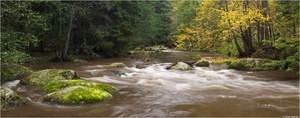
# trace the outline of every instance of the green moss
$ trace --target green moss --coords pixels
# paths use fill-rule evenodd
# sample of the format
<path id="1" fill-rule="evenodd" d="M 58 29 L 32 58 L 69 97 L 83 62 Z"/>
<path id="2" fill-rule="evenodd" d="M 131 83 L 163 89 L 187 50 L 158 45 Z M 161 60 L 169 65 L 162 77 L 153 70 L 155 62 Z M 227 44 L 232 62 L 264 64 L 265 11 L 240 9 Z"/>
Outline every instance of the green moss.
<path id="1" fill-rule="evenodd" d="M 83 86 L 87 87 L 100 89 L 110 92 L 117 91 L 118 89 L 110 85 L 106 84 L 99 83 L 95 83 L 89 82 L 85 80 L 56 80 L 54 81 L 53 81 L 49 83 L 43 87 L 43 90 L 51 92 L 57 91 L 63 88 L 74 86 Z"/>
<path id="2" fill-rule="evenodd" d="M 1 86 L 0 88 L 1 94 L 0 93 L 1 97 L 1 109 L 4 108 L 4 109 L 7 108 L 12 107 L 21 106 L 26 104 L 26 102 L 13 91 L 11 89 L 4 87 Z"/>
<path id="3" fill-rule="evenodd" d="M 228 66 L 229 65 L 233 62 L 229 60 L 224 60 L 224 64 L 225 62 Z"/>
<path id="4" fill-rule="evenodd" d="M 108 66 L 111 67 L 118 68 L 121 67 L 125 67 L 125 64 L 123 63 L 118 63 L 120 62 L 116 63 L 113 63 Z"/>
<path id="5" fill-rule="evenodd" d="M 285 60 L 274 60 L 274 61 L 262 63 L 261 66 L 262 67 L 261 70 L 285 70 L 286 68 L 287 63 L 286 62 Z"/>
<path id="6" fill-rule="evenodd" d="M 229 66 L 230 69 L 245 70 L 247 69 L 247 68 L 245 63 L 239 62 L 231 62 Z"/>
<path id="7" fill-rule="evenodd" d="M 58 91 L 59 90 L 66 87 L 73 86 L 82 85 L 87 83 L 87 81 L 83 80 L 55 80 L 49 83 L 43 87 L 43 90 L 50 92 Z"/>
<path id="8" fill-rule="evenodd" d="M 101 89 L 85 87 L 81 86 L 74 86 L 72 87 L 68 87 L 59 91 L 51 93 L 45 96 L 43 100 L 47 102 L 54 102 L 60 104 L 73 104 L 90 103 L 100 101 L 107 99 L 112 97 L 113 96 L 109 93 Z"/>
<path id="9" fill-rule="evenodd" d="M 276 63 L 266 63 L 262 65 L 262 70 L 275 70 L 277 67 Z"/>
<path id="10" fill-rule="evenodd" d="M 265 70 L 272 67 L 269 66 L 271 65 L 266 64 L 265 63 L 269 63 L 273 61 L 271 60 L 266 59 L 252 58 L 243 58 L 238 60 L 234 62 L 231 62 L 229 65 L 230 70 L 231 69 L 244 70 Z M 263 68 L 264 63 L 265 64 L 265 66 Z"/>
<path id="11" fill-rule="evenodd" d="M 231 69 L 244 70 L 276 70 L 283 70 L 287 68 L 287 62 L 284 60 L 270 60 L 266 59 L 250 58 L 247 58 L 243 59 L 239 59 L 238 61 L 232 62 L 229 64 L 229 68 Z"/>
<path id="12" fill-rule="evenodd" d="M 286 57 L 287 66 L 287 70 L 290 71 L 294 71 L 299 70 L 299 55 L 297 54 L 294 55 L 296 56 L 291 56 L 287 58 Z"/>
<path id="13" fill-rule="evenodd" d="M 119 89 L 115 87 L 108 84 L 99 83 L 95 85 L 95 89 L 96 88 L 102 89 L 108 92 L 111 92 L 119 90 Z"/>
<path id="14" fill-rule="evenodd" d="M 23 66 L 15 64 L 1 64 L 1 79 L 2 83 L 4 81 L 10 81 L 18 79 L 22 79 L 29 75 L 32 71 L 29 69 Z"/>
<path id="15" fill-rule="evenodd" d="M 80 79 L 80 78 L 77 73 L 76 73 L 72 70 L 53 69 L 46 69 L 48 70 L 43 70 L 34 72 L 29 75 L 26 79 L 21 80 L 21 83 L 24 84 L 42 85 L 45 85 L 51 82 L 51 81 L 58 80 L 67 80 L 76 79 Z"/>

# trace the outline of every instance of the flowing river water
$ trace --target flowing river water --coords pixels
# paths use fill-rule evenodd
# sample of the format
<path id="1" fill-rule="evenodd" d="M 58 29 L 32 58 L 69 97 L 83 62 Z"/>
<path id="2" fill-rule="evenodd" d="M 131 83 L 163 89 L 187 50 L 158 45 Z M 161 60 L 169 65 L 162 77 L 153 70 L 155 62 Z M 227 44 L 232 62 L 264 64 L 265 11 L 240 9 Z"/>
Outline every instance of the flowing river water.
<path id="1" fill-rule="evenodd" d="M 50 68 L 71 69 L 75 70 L 79 75 L 90 81 L 97 82 L 108 83 L 117 87 L 121 90 L 113 93 L 113 98 L 108 100 L 95 103 L 80 105 L 57 105 L 41 103 L 42 96 L 46 94 L 38 87 L 18 85 L 18 80 L 11 82 L 3 83 L 2 85 L 10 87 L 29 103 L 25 106 L 1 111 L 1 116 L 33 116 L 38 117 L 87 116 L 98 117 L 102 116 L 109 117 L 194 117 L 192 116 L 202 117 L 262 117 L 266 116 L 271 117 L 286 117 L 284 116 L 294 117 L 299 116 L 299 79 L 296 72 L 274 71 L 239 71 L 226 68 L 226 65 L 212 64 L 209 68 L 205 67 L 197 67 L 190 71 L 168 70 L 164 69 L 169 66 L 174 62 L 191 60 L 198 53 L 192 52 L 167 51 L 162 53 L 153 53 L 149 55 L 153 63 L 142 69 L 135 68 L 135 66 L 140 60 L 125 58 L 118 58 L 95 60 L 84 64 L 71 62 L 61 63 L 43 63 L 29 66 L 34 70 L 48 69 Z M 124 62 L 127 66 L 124 68 L 111 68 L 105 67 L 113 62 Z M 202 56 L 217 57 L 222 55 L 207 53 L 200 53 Z"/>

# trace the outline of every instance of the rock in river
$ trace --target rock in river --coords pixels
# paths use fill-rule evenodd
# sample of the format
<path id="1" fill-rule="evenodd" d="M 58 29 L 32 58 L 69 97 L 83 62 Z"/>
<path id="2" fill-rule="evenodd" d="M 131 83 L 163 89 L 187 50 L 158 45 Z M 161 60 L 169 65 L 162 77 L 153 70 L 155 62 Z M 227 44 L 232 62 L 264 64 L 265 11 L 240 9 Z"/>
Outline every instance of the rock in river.
<path id="1" fill-rule="evenodd" d="M 21 82 L 23 84 L 43 85 L 45 85 L 52 81 L 57 80 L 67 80 L 76 79 L 80 79 L 80 78 L 76 72 L 73 71 L 75 70 L 71 70 L 55 69 L 48 69 L 44 70 L 38 71 L 32 73 L 26 78 L 22 79 Z"/>
<path id="2" fill-rule="evenodd" d="M 171 69 L 184 70 L 189 70 L 193 68 L 189 65 L 183 62 L 178 62 L 176 65 L 171 67 Z"/>
<path id="3" fill-rule="evenodd" d="M 23 66 L 15 64 L 1 64 L 1 82 L 6 81 L 10 81 L 18 79 L 22 79 L 28 76 L 28 75 L 33 71 Z"/>
<path id="4" fill-rule="evenodd" d="M 200 60 L 195 63 L 195 66 L 200 67 L 208 67 L 209 66 L 209 62 L 205 60 L 202 59 Z"/>
<path id="5" fill-rule="evenodd" d="M 78 86 L 82 86 L 86 87 L 102 89 L 103 90 L 109 92 L 117 91 L 118 89 L 108 84 L 98 83 L 94 83 L 84 80 L 57 80 L 53 81 L 43 87 L 43 90 L 50 92 L 52 92 L 60 90 L 67 87 Z"/>
<path id="6" fill-rule="evenodd" d="M 22 106 L 26 104 L 24 100 L 17 95 L 14 91 L 8 88 L 0 86 L 2 87 L 0 87 L 1 95 L 1 109 L 3 108 L 5 109 L 11 107 Z"/>
<path id="7" fill-rule="evenodd" d="M 84 86 L 71 86 L 73 87 L 68 87 L 63 89 L 46 95 L 43 99 L 44 102 L 53 102 L 59 104 L 75 104 L 90 103 L 100 101 L 107 99 L 112 98 L 112 95 L 104 90 L 96 88 L 92 88 Z"/>
<path id="8" fill-rule="evenodd" d="M 253 58 L 243 58 L 238 60 L 234 62 L 231 62 L 229 65 L 230 70 L 231 69 L 244 70 L 268 70 L 265 65 L 269 64 L 267 63 L 272 63 L 272 60 L 267 59 Z"/>
<path id="9" fill-rule="evenodd" d="M 119 63 L 113 63 L 108 66 L 111 67 L 116 68 L 125 67 L 125 64 L 123 63 L 117 62 Z"/>

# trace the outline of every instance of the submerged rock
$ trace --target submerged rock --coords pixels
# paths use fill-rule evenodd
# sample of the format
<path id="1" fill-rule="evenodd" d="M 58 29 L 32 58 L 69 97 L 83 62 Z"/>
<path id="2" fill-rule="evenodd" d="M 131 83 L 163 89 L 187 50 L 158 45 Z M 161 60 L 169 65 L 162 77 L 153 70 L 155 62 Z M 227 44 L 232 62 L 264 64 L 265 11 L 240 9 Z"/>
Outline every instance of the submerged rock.
<path id="1" fill-rule="evenodd" d="M 112 95 L 104 90 L 100 89 L 87 87 L 83 86 L 71 86 L 73 87 L 68 87 L 58 91 L 47 94 L 43 99 L 44 102 L 53 102 L 59 104 L 75 104 L 90 103 L 100 101 L 107 99 L 112 98 Z"/>
<path id="2" fill-rule="evenodd" d="M 209 62 L 205 60 L 201 59 L 202 60 L 197 61 L 194 65 L 198 67 L 208 67 L 209 66 Z"/>
<path id="3" fill-rule="evenodd" d="M 80 79 L 80 78 L 76 72 L 73 71 L 75 70 L 71 70 L 55 69 L 47 69 L 45 70 L 37 71 L 32 73 L 26 78 L 22 79 L 21 82 L 23 84 L 43 85 L 45 85 L 51 82 L 51 81 L 58 80 L 67 80 L 76 79 Z"/>
<path id="4" fill-rule="evenodd" d="M 26 104 L 24 100 L 17 95 L 14 91 L 8 88 L 0 86 L 2 87 L 0 87 L 1 95 L 1 109 L 3 108 L 5 109 L 11 107 L 22 106 Z"/>
<path id="5" fill-rule="evenodd" d="M 229 67 L 230 69 L 245 70 L 268 70 L 270 69 L 274 67 L 270 67 L 267 63 L 272 63 L 272 60 L 267 59 L 253 58 L 243 58 L 241 59 L 240 59 L 234 62 L 229 63 Z"/>
<path id="6" fill-rule="evenodd" d="M 108 66 L 111 67 L 116 68 L 125 67 L 125 64 L 124 63 L 116 62 L 118 63 L 113 63 Z"/>
<path id="7" fill-rule="evenodd" d="M 85 80 L 57 80 L 53 81 L 43 87 L 43 90 L 50 92 L 52 92 L 60 90 L 67 87 L 78 86 L 82 86 L 92 88 L 101 89 L 105 91 L 110 92 L 117 91 L 118 89 L 108 84 L 97 83 L 93 83 Z"/>
<path id="8" fill-rule="evenodd" d="M 141 69 L 146 68 L 152 64 L 153 63 L 146 62 L 144 63 L 137 63 L 135 67 L 136 68 Z"/>
<path id="9" fill-rule="evenodd" d="M 184 70 L 189 70 L 193 68 L 189 65 L 183 62 L 178 62 L 176 65 L 171 67 L 171 69 Z"/>
<path id="10" fill-rule="evenodd" d="M 1 82 L 6 81 L 10 81 L 18 79 L 22 79 L 26 77 L 31 73 L 32 73 L 32 70 L 31 70 L 26 67 L 20 65 L 14 64 L 1 64 Z"/>
<path id="11" fill-rule="evenodd" d="M 77 59 L 73 60 L 73 62 L 78 63 L 87 63 L 87 61 L 85 60 L 80 59 Z"/>

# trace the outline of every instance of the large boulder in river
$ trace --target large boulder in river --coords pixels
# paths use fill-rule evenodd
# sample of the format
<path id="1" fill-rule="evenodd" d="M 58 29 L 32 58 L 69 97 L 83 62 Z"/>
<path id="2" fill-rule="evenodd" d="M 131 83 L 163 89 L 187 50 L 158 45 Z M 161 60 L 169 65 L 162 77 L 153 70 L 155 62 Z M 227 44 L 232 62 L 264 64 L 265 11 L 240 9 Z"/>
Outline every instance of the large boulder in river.
<path id="1" fill-rule="evenodd" d="M 209 66 L 209 62 L 203 59 L 202 59 L 198 61 L 194 64 L 194 65 L 198 67 L 208 67 Z"/>
<path id="2" fill-rule="evenodd" d="M 46 95 L 43 99 L 44 102 L 53 102 L 59 104 L 75 104 L 90 103 L 105 100 L 113 97 L 112 96 L 112 95 L 106 91 L 101 89 L 96 88 L 92 88 L 84 86 L 71 86 L 73 87 L 68 87 L 63 89 Z"/>
<path id="3" fill-rule="evenodd" d="M 125 67 L 125 64 L 120 62 L 116 62 L 118 63 L 113 63 L 109 65 L 109 67 L 118 68 Z"/>
<path id="4" fill-rule="evenodd" d="M 43 90 L 50 92 L 52 92 L 60 90 L 67 87 L 78 86 L 85 86 L 85 87 L 101 89 L 105 91 L 110 92 L 116 91 L 119 89 L 117 88 L 116 88 L 108 84 L 98 83 L 94 83 L 84 80 L 56 80 L 54 81 L 53 81 L 49 83 L 43 87 Z"/>
<path id="5" fill-rule="evenodd" d="M 1 104 L 1 109 L 3 108 L 5 109 L 11 107 L 22 106 L 26 104 L 24 100 L 17 95 L 14 91 L 8 88 L 0 86 L 2 87 L 0 87 L 1 95 L 0 93 L 1 97 L 1 99 L 0 106 Z"/>
<path id="6" fill-rule="evenodd" d="M 1 82 L 6 81 L 10 81 L 18 79 L 22 79 L 26 77 L 31 73 L 32 73 L 32 70 L 31 70 L 26 67 L 20 65 L 14 64 L 1 64 Z"/>
<path id="7" fill-rule="evenodd" d="M 74 72 L 74 70 L 55 69 L 54 69 L 48 69 L 44 70 L 38 71 L 32 73 L 26 78 L 22 79 L 21 82 L 23 84 L 43 85 L 45 85 L 51 82 L 51 81 L 58 80 L 67 80 L 76 79 L 80 79 L 80 78 L 76 72 Z"/>
<path id="8" fill-rule="evenodd" d="M 189 65 L 183 62 L 178 62 L 176 65 L 171 67 L 171 69 L 184 70 L 189 70 L 193 68 Z"/>
<path id="9" fill-rule="evenodd" d="M 243 58 L 238 60 L 234 62 L 231 62 L 229 65 L 230 70 L 231 69 L 244 70 L 268 70 L 268 68 L 266 68 L 269 63 L 272 63 L 272 60 L 267 59 L 253 58 Z"/>

